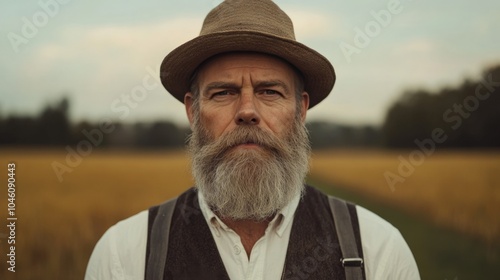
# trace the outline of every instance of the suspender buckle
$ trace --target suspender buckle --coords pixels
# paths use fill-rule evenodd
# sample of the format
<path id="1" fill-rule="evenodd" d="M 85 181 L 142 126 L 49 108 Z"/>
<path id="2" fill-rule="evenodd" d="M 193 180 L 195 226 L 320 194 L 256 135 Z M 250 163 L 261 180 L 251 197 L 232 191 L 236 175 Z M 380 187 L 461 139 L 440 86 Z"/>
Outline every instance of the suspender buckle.
<path id="1" fill-rule="evenodd" d="M 344 258 L 340 260 L 342 261 L 341 262 L 343 267 L 362 267 L 363 265 L 363 259 L 361 258 Z"/>

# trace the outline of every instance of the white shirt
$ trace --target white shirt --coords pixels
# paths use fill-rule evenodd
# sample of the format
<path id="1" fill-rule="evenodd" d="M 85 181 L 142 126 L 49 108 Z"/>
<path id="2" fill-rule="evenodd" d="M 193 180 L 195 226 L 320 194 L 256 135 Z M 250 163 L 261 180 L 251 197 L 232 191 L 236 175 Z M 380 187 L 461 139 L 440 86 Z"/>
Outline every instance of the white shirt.
<path id="1" fill-rule="evenodd" d="M 253 279 L 272 280 L 281 278 L 286 257 L 286 253 L 292 226 L 294 214 L 300 200 L 300 195 L 296 196 L 288 205 L 279 212 L 269 224 L 263 237 L 256 242 L 253 247 L 249 259 L 237 234 L 220 220 L 207 205 L 201 192 L 198 193 L 201 211 L 208 222 L 210 229 L 227 272 L 230 279 L 234 279 L 249 280 Z"/>
<path id="2" fill-rule="evenodd" d="M 201 210 L 208 224 L 230 279 L 242 279 L 277 280 L 281 278 L 290 234 L 293 222 L 293 217 L 301 197 L 297 197 L 271 221 L 263 237 L 253 246 L 249 260 L 237 234 L 223 223 L 207 206 L 202 196 L 198 192 Z M 135 280 L 144 279 L 145 271 L 145 257 L 147 235 L 148 211 L 145 210 L 112 226 L 103 236 L 96 245 L 89 261 L 86 273 L 85 280 Z M 420 280 L 418 269 L 413 256 L 407 244 L 397 229 L 375 214 L 360 206 L 356 206 L 359 224 L 367 280 Z"/>

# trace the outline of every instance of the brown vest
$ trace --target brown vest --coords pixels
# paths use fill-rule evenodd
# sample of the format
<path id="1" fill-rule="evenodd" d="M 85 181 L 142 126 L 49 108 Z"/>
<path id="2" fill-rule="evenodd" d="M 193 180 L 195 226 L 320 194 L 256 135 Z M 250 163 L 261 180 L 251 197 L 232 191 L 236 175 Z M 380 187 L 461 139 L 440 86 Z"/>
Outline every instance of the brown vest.
<path id="1" fill-rule="evenodd" d="M 332 216 L 327 196 L 314 188 L 306 186 L 305 193 L 300 201 L 295 214 L 285 261 L 285 265 L 282 279 L 292 280 L 311 279 L 334 279 L 345 280 L 345 272 L 340 260 L 342 256 L 335 226 L 335 222 Z M 229 280 L 229 278 L 209 228 L 200 209 L 196 190 L 193 187 L 178 197 L 172 219 L 169 238 L 167 258 L 163 280 L 185 280 L 200 279 Z M 348 208 L 360 257 L 363 257 L 357 216 L 355 205 L 348 203 Z M 156 246 L 150 243 L 152 224 L 158 212 L 159 206 L 155 206 L 149 209 L 148 237 L 146 253 L 146 272 L 148 265 L 148 258 L 150 254 L 150 246 Z"/>

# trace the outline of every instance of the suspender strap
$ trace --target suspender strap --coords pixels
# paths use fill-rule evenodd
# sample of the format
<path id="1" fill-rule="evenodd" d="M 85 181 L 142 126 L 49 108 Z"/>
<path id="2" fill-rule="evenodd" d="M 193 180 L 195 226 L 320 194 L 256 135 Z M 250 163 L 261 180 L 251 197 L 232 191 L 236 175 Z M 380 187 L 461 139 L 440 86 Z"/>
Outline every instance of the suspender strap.
<path id="1" fill-rule="evenodd" d="M 145 280 L 161 280 L 163 279 L 166 260 L 167 256 L 169 237 L 171 222 L 177 199 L 176 197 L 164 203 L 159 207 L 158 212 L 153 222 L 151 234 L 151 251 L 149 256 Z"/>
<path id="2" fill-rule="evenodd" d="M 346 202 L 331 196 L 329 196 L 329 201 L 330 207 L 334 220 L 343 257 L 340 261 L 345 270 L 346 280 L 363 280 L 363 259 L 359 257 L 357 245 L 354 233 L 352 226 L 351 219 Z"/>

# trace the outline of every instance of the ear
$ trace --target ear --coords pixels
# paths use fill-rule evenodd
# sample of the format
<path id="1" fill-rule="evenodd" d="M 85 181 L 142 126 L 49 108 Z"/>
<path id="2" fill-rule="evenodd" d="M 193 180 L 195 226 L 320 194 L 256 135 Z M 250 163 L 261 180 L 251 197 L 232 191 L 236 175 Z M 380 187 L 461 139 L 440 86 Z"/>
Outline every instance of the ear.
<path id="1" fill-rule="evenodd" d="M 301 118 L 304 123 L 306 118 L 308 107 L 309 109 L 309 97 L 308 93 L 304 91 L 302 94 L 301 105 Z"/>
<path id="2" fill-rule="evenodd" d="M 186 113 L 190 124 L 191 129 L 193 126 L 193 107 L 194 97 L 192 93 L 191 92 L 187 92 L 184 97 L 184 101 Z"/>

